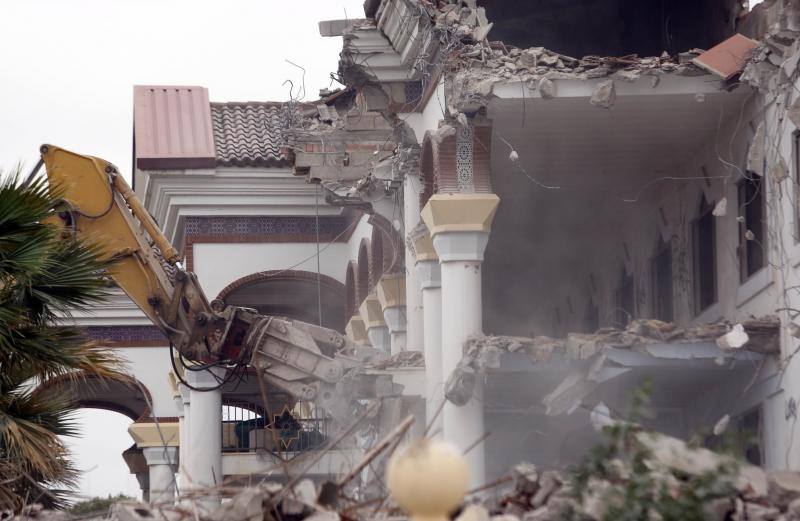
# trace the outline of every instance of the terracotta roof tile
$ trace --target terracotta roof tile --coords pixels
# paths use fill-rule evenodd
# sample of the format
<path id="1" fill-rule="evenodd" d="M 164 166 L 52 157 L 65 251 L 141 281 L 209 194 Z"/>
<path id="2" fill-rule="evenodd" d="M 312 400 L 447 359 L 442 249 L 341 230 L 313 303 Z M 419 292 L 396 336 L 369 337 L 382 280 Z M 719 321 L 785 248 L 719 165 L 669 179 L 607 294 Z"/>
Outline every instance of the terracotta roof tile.
<path id="1" fill-rule="evenodd" d="M 285 113 L 282 106 L 277 103 L 251 102 L 231 102 L 229 103 L 211 103 L 211 120 L 216 153 L 216 164 L 222 166 L 277 166 L 289 164 L 289 159 L 280 149 L 285 143 Z"/>

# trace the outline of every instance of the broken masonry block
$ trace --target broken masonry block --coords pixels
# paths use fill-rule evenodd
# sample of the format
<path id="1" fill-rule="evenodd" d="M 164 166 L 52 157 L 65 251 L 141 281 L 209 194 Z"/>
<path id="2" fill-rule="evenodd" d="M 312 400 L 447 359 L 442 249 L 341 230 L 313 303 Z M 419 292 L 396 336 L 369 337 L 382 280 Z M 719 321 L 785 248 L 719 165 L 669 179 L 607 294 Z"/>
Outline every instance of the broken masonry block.
<path id="1" fill-rule="evenodd" d="M 463 406 L 467 404 L 473 395 L 477 380 L 477 375 L 474 369 L 461 363 L 452 371 L 445 384 L 445 398 L 452 403 L 458 406 Z"/>

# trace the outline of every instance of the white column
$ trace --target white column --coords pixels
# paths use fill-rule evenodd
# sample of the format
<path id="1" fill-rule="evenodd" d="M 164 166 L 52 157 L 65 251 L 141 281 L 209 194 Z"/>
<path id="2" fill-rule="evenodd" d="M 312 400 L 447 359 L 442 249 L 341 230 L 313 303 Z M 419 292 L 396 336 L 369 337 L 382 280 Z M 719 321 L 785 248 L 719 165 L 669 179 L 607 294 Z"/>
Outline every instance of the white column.
<path id="1" fill-rule="evenodd" d="M 150 489 L 149 478 L 149 471 L 147 472 L 139 472 L 135 474 L 138 483 L 140 488 L 141 494 L 141 498 L 142 502 L 149 502 L 149 493 Z"/>
<path id="2" fill-rule="evenodd" d="M 184 385 L 179 383 L 178 386 L 180 396 L 175 399 L 179 414 L 179 453 L 178 482 L 179 490 L 189 486 L 188 471 L 188 466 L 191 460 L 190 452 L 189 439 L 190 394 L 190 390 Z"/>
<path id="3" fill-rule="evenodd" d="M 382 310 L 383 317 L 390 334 L 391 354 L 395 355 L 400 352 L 406 350 L 407 342 L 406 284 L 406 276 L 401 273 L 383 275 L 376 285 L 376 294 Z"/>
<path id="4" fill-rule="evenodd" d="M 463 344 L 471 334 L 482 333 L 481 267 L 484 249 L 488 240 L 488 234 L 480 232 L 448 232 L 434 235 L 433 242 L 439 256 L 441 269 L 442 343 L 442 377 L 445 382 L 463 357 Z M 480 380 L 476 385 L 472 399 L 465 406 L 458 406 L 450 402 L 445 403 L 442 413 L 443 428 L 445 439 L 453 443 L 461 450 L 465 450 L 476 442 L 485 434 L 483 402 L 483 384 Z M 484 443 L 479 443 L 466 456 L 472 475 L 471 485 L 483 484 L 485 472 Z"/>
<path id="5" fill-rule="evenodd" d="M 441 273 L 441 284 L 442 334 L 441 338 L 442 378 L 445 382 L 462 359 L 464 343 L 470 335 L 482 332 L 482 304 L 481 267 L 491 225 L 499 200 L 495 194 L 437 194 L 431 197 L 422 212 L 422 216 L 430 232 L 435 250 L 439 258 Z M 466 457 L 470 469 L 470 482 L 472 486 L 483 485 L 485 480 L 485 451 L 483 442 L 478 443 L 485 434 L 484 419 L 483 381 L 479 380 L 469 401 L 461 407 L 447 400 L 442 410 L 443 438 L 463 451 L 470 449 Z"/>
<path id="6" fill-rule="evenodd" d="M 424 346 L 426 377 L 426 402 L 427 424 L 432 426 L 428 432 L 437 433 L 441 436 L 443 428 L 442 417 L 440 413 L 434 421 L 433 417 L 444 398 L 443 389 L 444 385 L 442 363 L 442 310 L 441 271 L 438 260 L 423 260 L 417 262 L 416 266 L 420 279 L 422 291 L 423 315 Z"/>
<path id="7" fill-rule="evenodd" d="M 221 393 L 219 389 L 204 391 L 190 389 L 190 399 L 191 409 L 189 420 L 188 445 L 190 449 L 188 471 L 191 482 L 189 489 L 202 489 L 220 484 L 223 478 L 222 471 L 221 427 L 222 415 Z M 219 384 L 210 371 L 185 371 L 186 382 L 193 387 L 201 389 L 215 389 Z M 207 494 L 197 503 L 209 512 L 220 504 L 219 495 Z M 218 371 L 218 378 L 225 374 Z"/>
<path id="8" fill-rule="evenodd" d="M 375 291 L 373 291 L 363 301 L 359 309 L 360 314 L 364 322 L 368 338 L 373 348 L 391 353 L 391 340 L 389 330 L 385 322 L 382 309 Z"/>
<path id="9" fill-rule="evenodd" d="M 367 335 L 370 341 L 370 345 L 376 349 L 389 353 L 391 352 L 391 337 L 387 326 L 375 326 L 367 328 Z"/>
<path id="10" fill-rule="evenodd" d="M 149 502 L 156 504 L 173 503 L 175 496 L 175 468 L 177 461 L 178 449 L 175 447 L 147 447 L 142 450 L 148 466 L 149 474 Z"/>
<path id="11" fill-rule="evenodd" d="M 406 299 L 406 349 L 418 351 L 423 350 L 423 327 L 422 294 L 418 275 L 415 268 L 415 260 L 413 252 L 406 241 L 405 252 L 406 286 L 407 290 Z M 404 232 L 407 238 L 420 221 L 420 203 L 421 181 L 419 175 L 408 173 L 404 181 Z"/>

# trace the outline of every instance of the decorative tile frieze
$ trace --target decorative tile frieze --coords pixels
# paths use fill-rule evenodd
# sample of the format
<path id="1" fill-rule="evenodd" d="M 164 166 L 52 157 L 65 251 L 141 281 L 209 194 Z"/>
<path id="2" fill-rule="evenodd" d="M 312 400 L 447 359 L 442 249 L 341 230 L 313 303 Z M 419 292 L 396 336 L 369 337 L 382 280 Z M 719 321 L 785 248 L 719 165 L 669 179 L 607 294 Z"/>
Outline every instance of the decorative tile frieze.
<path id="1" fill-rule="evenodd" d="M 186 218 L 184 232 L 186 238 L 201 235 L 316 235 L 316 219 L 312 216 L 191 216 Z M 320 235 L 336 235 L 342 232 L 349 224 L 347 217 L 341 216 L 319 218 Z"/>
<path id="2" fill-rule="evenodd" d="M 168 341 L 164 334 L 156 326 L 89 326 L 82 329 L 85 335 L 91 340 L 103 343 L 107 343 L 111 346 L 139 346 L 143 347 L 158 346 L 169 346 Z"/>
<path id="3" fill-rule="evenodd" d="M 460 192 L 470 193 L 475 192 L 473 174 L 473 157 L 474 127 L 470 123 L 458 126 L 456 137 L 456 171 L 458 187 Z"/>

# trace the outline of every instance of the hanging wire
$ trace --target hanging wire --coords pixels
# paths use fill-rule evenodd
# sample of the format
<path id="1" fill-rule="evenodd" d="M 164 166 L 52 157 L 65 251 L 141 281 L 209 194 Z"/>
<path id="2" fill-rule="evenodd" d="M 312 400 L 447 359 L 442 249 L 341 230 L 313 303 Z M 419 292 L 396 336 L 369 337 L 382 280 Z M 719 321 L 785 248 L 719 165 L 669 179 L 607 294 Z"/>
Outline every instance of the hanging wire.
<path id="1" fill-rule="evenodd" d="M 321 271 L 320 248 L 319 216 L 319 215 L 319 183 L 315 183 L 315 221 L 316 243 L 317 278 L 318 317 L 319 326 L 322 326 L 323 321 L 321 297 Z"/>

